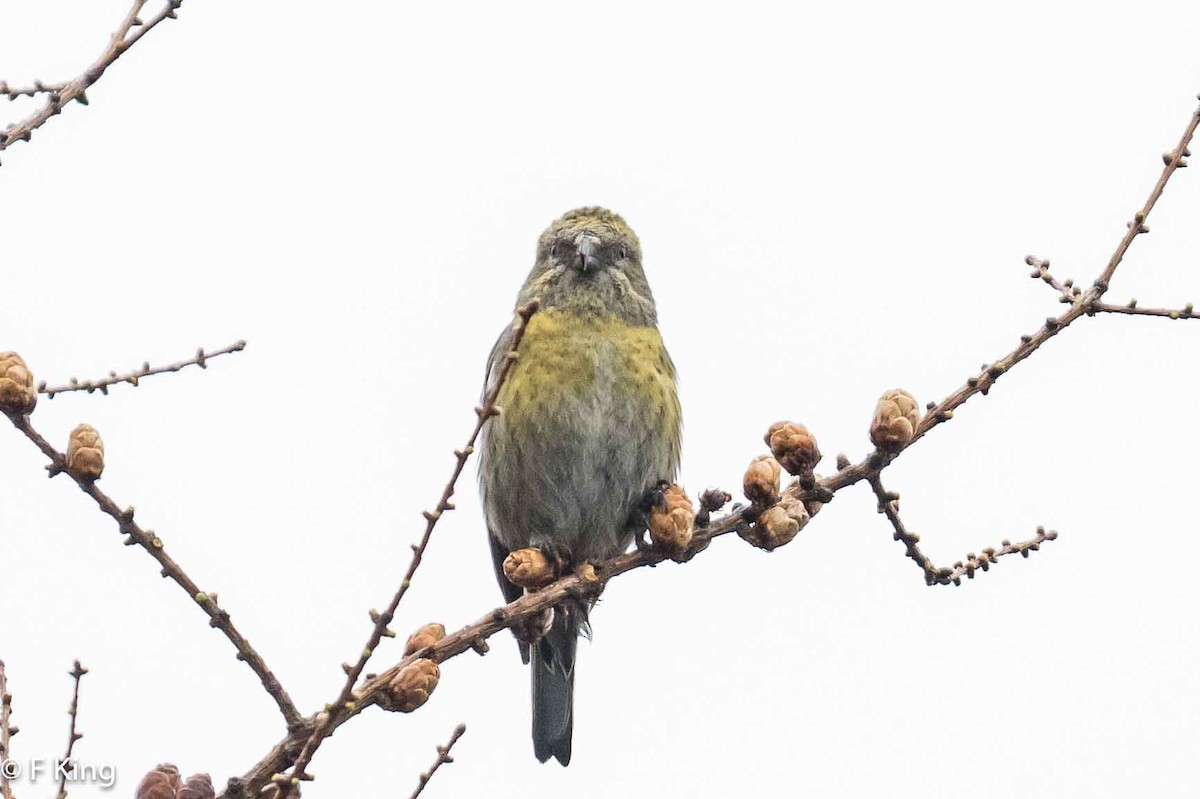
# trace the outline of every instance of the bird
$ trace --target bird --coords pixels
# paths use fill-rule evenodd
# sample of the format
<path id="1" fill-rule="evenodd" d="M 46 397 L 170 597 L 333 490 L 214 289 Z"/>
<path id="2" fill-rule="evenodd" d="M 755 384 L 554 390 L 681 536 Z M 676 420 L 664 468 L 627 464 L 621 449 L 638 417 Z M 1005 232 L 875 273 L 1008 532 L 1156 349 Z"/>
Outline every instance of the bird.
<path id="1" fill-rule="evenodd" d="M 657 489 L 674 481 L 680 460 L 682 424 L 675 367 L 659 335 L 656 304 L 642 266 L 642 250 L 637 236 L 621 216 L 598 206 L 570 210 L 550 224 L 538 239 L 534 264 L 518 294 L 518 305 L 538 299 L 540 310 L 528 320 L 518 355 L 494 400 L 503 411 L 489 422 L 481 439 L 479 475 L 481 498 L 496 576 L 507 603 L 519 598 L 523 590 L 506 579 L 501 565 L 511 551 L 535 546 L 552 560 L 573 568 L 621 555 L 645 530 L 648 510 Z M 571 759 L 576 648 L 579 635 L 590 637 L 589 602 L 570 599 L 556 609 L 540 640 L 519 642 L 523 661 L 531 667 L 533 753 L 543 764 L 552 757 L 565 767 Z M 512 329 L 501 334 L 488 358 L 484 395 L 492 393 L 512 339 Z"/>

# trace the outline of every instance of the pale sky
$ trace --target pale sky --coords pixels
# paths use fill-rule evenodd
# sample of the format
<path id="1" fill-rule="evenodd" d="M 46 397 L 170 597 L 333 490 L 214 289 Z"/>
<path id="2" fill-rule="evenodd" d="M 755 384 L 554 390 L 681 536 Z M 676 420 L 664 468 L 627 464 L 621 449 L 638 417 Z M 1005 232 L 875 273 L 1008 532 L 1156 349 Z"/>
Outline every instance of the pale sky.
<path id="1" fill-rule="evenodd" d="M 109 453 L 102 488 L 163 538 L 168 552 L 221 601 L 307 714 L 333 698 L 370 631 L 367 609 L 386 605 L 471 425 L 485 360 L 532 262 L 537 234 L 567 208 L 598 203 L 622 213 L 640 236 L 666 342 L 680 372 L 685 424 L 681 481 L 694 496 L 711 484 L 736 492 L 770 422 L 792 418 L 815 431 L 830 473 L 838 451 L 860 460 L 877 395 L 903 386 L 924 402 L 944 397 L 1063 307 L 1022 261 L 1031 252 L 1086 286 L 1099 273 L 1193 111 L 1200 86 L 1200 8 L 1185 2 L 704 4 L 188 2 L 177 20 L 150 32 L 76 105 L 0 157 L 0 349 L 20 351 L 40 380 L 94 377 L 247 339 L 246 352 L 102 395 L 42 399 L 32 422 L 61 448 L 79 421 L 99 428 Z M 729 535 L 687 565 L 643 569 L 614 581 L 593 614 L 595 641 L 580 646 L 572 765 L 538 765 L 529 740 L 528 676 L 507 633 L 493 639 L 492 654 L 451 659 L 429 704 L 408 717 L 373 709 L 344 727 L 319 751 L 305 798 L 407 796 L 457 722 L 469 728 L 426 796 L 1122 797 L 1195 795 L 1200 732 L 1200 586 L 1195 577 L 1200 322 L 1104 316 L 1080 321 L 899 459 L 884 475 L 929 556 L 943 565 L 1046 524 L 1061 539 L 958 588 L 927 588 L 863 485 L 843 492 L 792 544 L 768 555 Z M 284 733 L 274 705 L 199 610 L 65 478 L 46 480 L 41 454 L 14 430 L 0 424 L 0 651 L 15 699 L 15 758 L 54 758 L 65 748 L 72 659 L 85 663 L 77 757 L 118 769 L 117 788 L 73 787 L 71 797 L 131 796 L 141 775 L 162 760 L 224 780 L 251 767 Z M 454 630 L 499 605 L 471 466 L 433 544 L 373 669 L 396 662 L 407 633 L 434 619 Z M 0 5 L 0 77 L 13 84 L 70 79 L 92 62 L 127 9 L 127 0 L 3 1 Z M 1180 171 L 1114 280 L 1109 299 L 1175 307 L 1200 300 L 1200 174 Z M 54 794 L 55 785 L 17 783 L 21 799 Z M 34 105 L 0 102 L 7 123 Z"/>

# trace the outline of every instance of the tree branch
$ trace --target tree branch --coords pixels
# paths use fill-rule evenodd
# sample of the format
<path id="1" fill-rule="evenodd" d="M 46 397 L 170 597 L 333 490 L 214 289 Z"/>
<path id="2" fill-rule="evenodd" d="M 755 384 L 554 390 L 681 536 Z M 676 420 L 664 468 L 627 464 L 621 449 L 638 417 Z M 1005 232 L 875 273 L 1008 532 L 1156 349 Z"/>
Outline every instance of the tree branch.
<path id="1" fill-rule="evenodd" d="M 82 74 L 66 83 L 49 86 L 35 84 L 34 92 L 47 94 L 46 102 L 40 109 L 0 133 L 0 152 L 18 141 L 29 141 L 33 131 L 61 112 L 63 107 L 74 100 L 86 105 L 88 101 L 84 90 L 97 82 L 107 69 L 125 52 L 143 36 L 163 21 L 176 18 L 176 12 L 184 0 L 166 0 L 163 8 L 146 22 L 138 16 L 148 0 L 134 0 L 130 9 L 98 59 Z"/>
<path id="2" fill-rule="evenodd" d="M 111 385 L 122 383 L 128 383 L 136 387 L 140 384 L 140 380 L 146 377 L 164 373 L 172 373 L 193 365 L 206 369 L 208 360 L 222 355 L 243 351 L 246 346 L 246 341 L 240 340 L 230 345 L 212 352 L 207 352 L 200 347 L 194 357 L 163 366 L 152 367 L 148 362 L 144 362 L 141 368 L 121 374 L 111 370 L 108 377 L 104 379 L 80 381 L 72 377 L 68 384 L 47 387 L 45 380 L 39 383 L 37 389 L 38 393 L 47 395 L 48 399 L 53 399 L 57 394 L 78 391 L 85 391 L 90 394 L 98 390 L 106 396 Z"/>
<path id="3" fill-rule="evenodd" d="M 1149 308 L 1137 307 L 1137 300 L 1132 300 L 1124 306 L 1105 303 L 1094 303 L 1089 310 L 1093 313 L 1107 313 L 1164 317 L 1174 320 L 1182 319 L 1199 318 L 1193 311 L 1193 306 L 1189 303 L 1179 310 L 1163 308 Z"/>
<path id="4" fill-rule="evenodd" d="M 878 502 L 877 510 L 886 516 L 894 529 L 894 540 L 901 541 L 906 547 L 905 555 L 923 569 L 926 585 L 961 585 L 962 576 L 973 579 L 976 571 L 988 571 L 991 564 L 996 563 L 999 557 L 1018 553 L 1027 558 L 1030 551 L 1038 551 L 1042 542 L 1055 540 L 1058 536 L 1055 531 L 1046 532 L 1040 525 L 1037 529 L 1037 535 L 1032 539 L 1014 544 L 1007 540 L 1002 541 L 1000 549 L 989 547 L 982 550 L 980 556 L 970 552 L 964 561 L 956 562 L 952 568 L 938 567 L 921 551 L 918 544 L 920 537 L 915 533 L 907 530 L 899 515 L 899 495 L 885 490 L 877 473 L 868 479 Z"/>
<path id="5" fill-rule="evenodd" d="M 512 339 L 494 386 L 481 405 L 476 407 L 476 423 L 465 446 L 455 452 L 456 464 L 434 511 L 425 511 L 426 526 L 419 544 L 412 545 L 413 553 L 407 572 L 384 613 L 370 612 L 374 626 L 370 637 L 355 664 L 343 664 L 347 677 L 335 701 L 317 716 L 310 735 L 294 764 L 290 778 L 280 773 L 273 774 L 278 796 L 283 799 L 303 781 L 311 778 L 305 771 L 317 749 L 339 723 L 339 717 L 354 714 L 357 701 L 354 688 L 368 661 L 383 637 L 394 637 L 394 633 L 388 628 L 419 567 L 436 525 L 444 513 L 455 508 L 451 501 L 457 482 L 487 421 L 501 412 L 495 403 L 513 364 L 518 360 L 518 351 L 530 319 L 538 310 L 539 302 L 535 299 L 528 304 L 517 308 Z"/>
<path id="6" fill-rule="evenodd" d="M 81 679 L 88 671 L 77 659 L 70 674 L 74 681 L 72 700 L 69 709 L 70 723 L 68 744 L 59 769 L 60 777 L 58 799 L 66 799 L 67 794 L 66 789 L 67 774 L 72 770 L 71 757 L 75 743 L 84 736 L 77 731 L 78 703 Z"/>
<path id="7" fill-rule="evenodd" d="M 454 758 L 449 755 L 452 748 L 466 731 L 466 725 L 460 723 L 455 729 L 451 737 L 445 745 L 436 747 L 438 756 L 430 768 L 419 776 L 419 782 L 417 787 L 411 795 L 409 799 L 417 799 L 431 779 L 433 775 L 442 765 L 452 763 Z"/>
<path id="8" fill-rule="evenodd" d="M 11 725 L 11 710 L 12 696 L 8 689 L 4 663 L 0 659 L 0 765 L 11 758 L 11 738 L 19 730 Z M 0 769 L 0 799 L 14 799 L 9 778 L 5 769 Z"/>
<path id="9" fill-rule="evenodd" d="M 229 613 L 218 605 L 216 592 L 204 593 L 196 584 L 165 551 L 162 539 L 151 530 L 141 528 L 134 518 L 134 507 L 120 509 L 116 503 L 95 485 L 94 481 L 67 470 L 67 457 L 57 450 L 33 428 L 27 415 L 19 415 L 3 409 L 4 413 L 15 427 L 40 449 L 51 461 L 47 468 L 51 478 L 60 473 L 66 473 L 83 492 L 92 498 L 100 509 L 116 521 L 120 532 L 126 536 L 125 545 L 138 545 L 159 563 L 162 577 L 173 579 L 210 618 L 210 625 L 222 631 L 235 647 L 238 659 L 244 661 L 259 677 L 266 691 L 275 701 L 291 730 L 301 723 L 301 715 L 263 659 L 231 622 Z"/>
<path id="10" fill-rule="evenodd" d="M 966 384 L 938 403 L 930 403 L 911 440 L 891 455 L 875 453 L 856 465 L 843 468 L 834 477 L 822 482 L 832 492 L 870 477 L 934 428 L 952 418 L 955 410 L 977 394 L 986 394 L 999 378 L 1080 317 L 1106 310 L 1100 300 L 1108 289 L 1111 278 L 1135 237 L 1150 231 L 1144 224 L 1170 178 L 1185 161 L 1188 147 L 1200 122 L 1200 107 L 1193 113 L 1175 149 L 1164 155 L 1164 168 L 1141 210 L 1137 212 L 1106 266 L 1088 290 L 1073 294 L 1070 308 L 1058 317 L 1049 317 L 1033 334 L 1022 334 L 1020 345 L 990 365 L 985 365 L 979 373 L 968 378 Z M 1031 256 L 1027 262 L 1033 265 L 1040 263 Z M 805 495 L 804 499 L 816 498 Z"/>
<path id="11" fill-rule="evenodd" d="M 382 673 L 370 676 L 354 693 L 354 697 L 345 710 L 330 721 L 330 733 L 367 708 L 377 703 L 391 681 L 404 667 L 421 658 L 429 658 L 440 663 L 468 651 L 487 652 L 485 640 L 499 632 L 519 625 L 561 604 L 568 598 L 590 599 L 598 596 L 611 579 L 634 569 L 656 565 L 668 560 L 687 560 L 705 550 L 715 537 L 747 529 L 761 509 L 754 505 L 726 514 L 695 533 L 688 547 L 681 554 L 648 548 L 625 553 L 605 562 L 563 577 L 545 588 L 524 595 L 510 604 L 492 610 L 471 624 L 445 636 L 433 644 L 408 655 Z M 306 739 L 303 735 L 293 734 L 279 743 L 256 765 L 240 778 L 232 778 L 221 795 L 227 799 L 243 799 L 257 796 L 265 784 L 287 769 Z M 316 724 L 324 712 L 308 717 L 308 723 Z"/>
<path id="12" fill-rule="evenodd" d="M 11 101 L 23 96 L 33 97 L 39 94 L 45 93 L 50 94 L 61 93 L 66 86 L 66 83 L 46 84 L 38 80 L 31 86 L 13 88 L 6 81 L 0 81 L 0 96 L 7 96 Z"/>

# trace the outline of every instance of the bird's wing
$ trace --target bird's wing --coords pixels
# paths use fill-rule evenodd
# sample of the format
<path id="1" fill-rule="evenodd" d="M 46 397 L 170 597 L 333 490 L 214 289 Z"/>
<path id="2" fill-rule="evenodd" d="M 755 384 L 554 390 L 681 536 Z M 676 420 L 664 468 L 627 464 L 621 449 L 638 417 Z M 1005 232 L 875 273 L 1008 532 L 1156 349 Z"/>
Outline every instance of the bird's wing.
<path id="1" fill-rule="evenodd" d="M 509 348 L 513 333 L 513 328 L 509 325 L 498 337 L 489 355 L 485 370 L 485 379 L 481 395 L 481 400 L 486 399 L 487 395 L 493 390 L 499 371 L 503 364 L 504 358 Z"/>
<path id="2" fill-rule="evenodd" d="M 506 547 L 502 546 L 489 528 L 488 537 L 497 581 L 501 588 L 506 604 L 510 604 L 523 595 L 523 589 L 509 581 L 504 574 L 502 565 L 509 553 Z M 530 649 L 528 644 L 518 639 L 519 652 L 523 663 L 528 664 L 530 660 Z"/>
<path id="3" fill-rule="evenodd" d="M 498 374 L 510 345 L 513 331 L 511 327 L 506 327 L 497 339 L 487 360 L 484 383 L 481 395 L 481 403 L 486 401 L 487 397 L 494 389 Z M 509 554 L 508 548 L 500 544 L 489 523 L 488 538 L 496 577 L 501 589 L 506 603 L 511 603 L 522 596 L 524 590 L 509 581 L 503 572 L 503 563 Z M 488 451 L 485 439 L 480 449 L 480 469 L 484 469 Z M 527 645 L 520 644 L 522 660 L 527 663 L 529 659 L 529 649 Z M 485 426 L 483 435 L 486 440 L 487 427 Z"/>

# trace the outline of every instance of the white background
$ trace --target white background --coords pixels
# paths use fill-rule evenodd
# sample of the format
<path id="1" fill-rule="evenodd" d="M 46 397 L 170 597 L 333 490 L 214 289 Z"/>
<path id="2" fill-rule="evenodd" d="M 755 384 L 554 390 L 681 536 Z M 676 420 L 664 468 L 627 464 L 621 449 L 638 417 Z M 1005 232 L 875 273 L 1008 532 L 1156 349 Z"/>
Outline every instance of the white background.
<path id="1" fill-rule="evenodd" d="M 1085 285 L 1099 273 L 1192 111 L 1200 85 L 1199 12 L 1192 2 L 831 3 L 694 5 L 191 2 L 122 58 L 77 106 L 1 156 L 0 341 L 51 382 L 173 360 L 246 337 L 246 352 L 110 394 L 42 400 L 33 422 L 61 448 L 76 422 L 96 424 L 108 448 L 103 488 L 162 536 L 170 553 L 225 605 L 307 713 L 331 699 L 370 629 L 366 610 L 386 604 L 471 423 L 485 358 L 532 260 L 535 237 L 559 213 L 585 203 L 617 209 L 640 234 L 666 340 L 679 368 L 685 419 L 683 484 L 736 489 L 767 425 L 782 417 L 808 423 L 828 456 L 862 457 L 875 397 L 896 386 L 939 400 L 1062 307 L 1022 262 L 1034 252 Z M 1061 540 L 959 588 L 927 588 L 862 485 L 842 493 L 793 544 L 769 556 L 727 536 L 685 568 L 669 564 L 616 580 L 593 616 L 596 634 L 579 659 L 574 761 L 566 770 L 531 757 L 527 677 L 507 636 L 495 637 L 491 655 L 454 658 L 430 704 L 411 717 L 372 711 L 340 730 L 319 752 L 306 797 L 405 797 L 458 721 L 470 727 L 429 796 L 1194 796 L 1200 729 L 1200 592 L 1195 514 L 1199 322 L 1101 316 L 1082 320 L 901 458 L 885 475 L 928 553 L 941 564 L 1047 524 Z M 71 659 L 85 662 L 79 757 L 118 765 L 122 797 L 160 760 L 224 779 L 249 768 L 284 732 L 272 703 L 195 606 L 66 479 L 45 480 L 42 456 L 15 431 L 0 429 L 0 648 L 16 699 L 16 757 L 54 757 L 65 746 Z M 436 538 L 376 667 L 396 661 L 406 632 L 432 619 L 456 629 L 498 604 L 471 468 Z M 13 83 L 70 78 L 92 61 L 128 7 L 125 0 L 0 3 L 0 75 Z M 1179 172 L 1115 280 L 1109 298 L 1176 307 L 1200 299 L 1200 174 Z M 0 103 L 10 122 L 34 105 Z M 17 784 L 22 799 L 54 791 Z"/>

